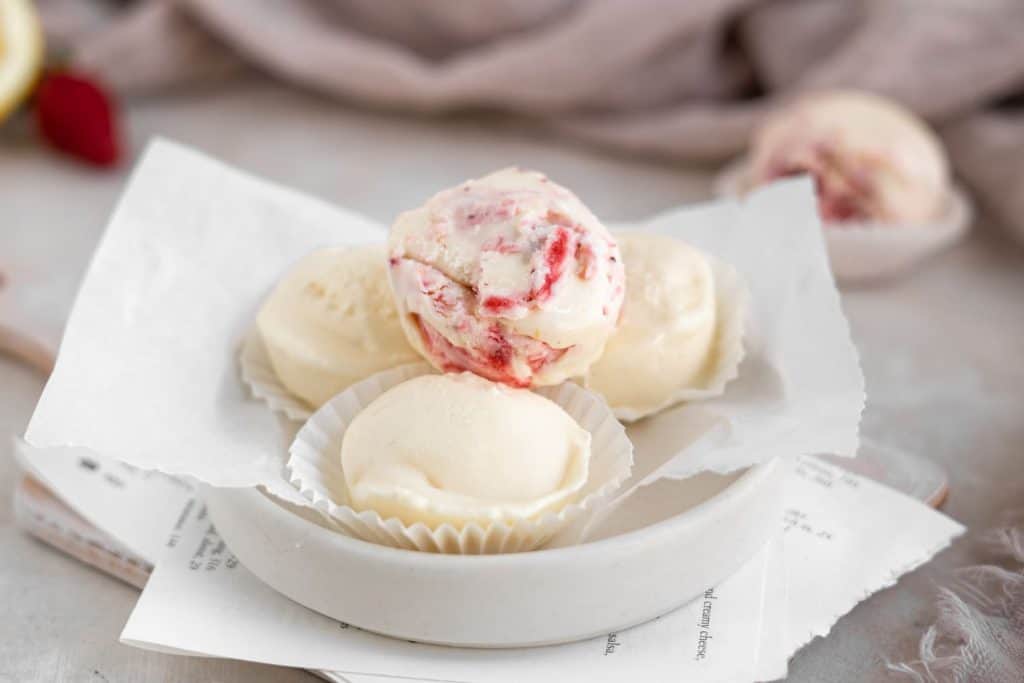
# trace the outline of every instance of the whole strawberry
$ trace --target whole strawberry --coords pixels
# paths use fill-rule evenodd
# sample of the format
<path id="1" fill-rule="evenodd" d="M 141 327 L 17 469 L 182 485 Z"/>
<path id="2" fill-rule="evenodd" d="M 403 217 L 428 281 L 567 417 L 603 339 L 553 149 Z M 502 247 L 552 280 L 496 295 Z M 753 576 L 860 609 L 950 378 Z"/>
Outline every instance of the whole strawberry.
<path id="1" fill-rule="evenodd" d="M 35 115 L 40 133 L 52 145 L 59 150 L 83 161 L 99 166 L 111 166 L 116 164 L 120 158 L 121 148 L 118 135 L 117 113 L 112 100 L 102 86 L 86 76 L 65 70 L 54 70 L 44 74 L 35 92 Z"/>

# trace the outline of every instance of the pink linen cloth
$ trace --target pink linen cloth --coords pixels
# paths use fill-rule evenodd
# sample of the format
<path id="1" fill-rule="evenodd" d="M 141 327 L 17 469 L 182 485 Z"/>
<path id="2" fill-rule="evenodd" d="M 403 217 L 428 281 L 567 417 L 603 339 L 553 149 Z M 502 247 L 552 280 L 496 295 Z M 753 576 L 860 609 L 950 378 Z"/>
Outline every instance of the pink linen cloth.
<path id="1" fill-rule="evenodd" d="M 1012 107 L 1012 97 L 1024 92 L 1024 6 L 1020 0 L 408 0 L 149 0 L 127 4 L 58 0 L 39 0 L 51 41 L 66 45 L 76 63 L 94 71 L 127 96 L 230 75 L 247 63 L 299 85 L 350 101 L 423 113 L 473 109 L 499 110 L 534 117 L 564 133 L 609 149 L 677 160 L 718 162 L 741 152 L 761 115 L 784 99 L 811 88 L 852 87 L 878 91 L 911 107 L 934 123 L 946 139 L 958 172 L 1000 222 L 1024 237 L 1024 106 Z"/>

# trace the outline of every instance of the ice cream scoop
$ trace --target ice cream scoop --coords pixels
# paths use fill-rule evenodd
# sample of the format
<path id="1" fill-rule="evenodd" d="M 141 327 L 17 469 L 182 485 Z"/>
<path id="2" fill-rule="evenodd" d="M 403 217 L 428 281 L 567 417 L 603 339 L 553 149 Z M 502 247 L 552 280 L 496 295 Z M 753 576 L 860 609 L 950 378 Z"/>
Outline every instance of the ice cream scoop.
<path id="1" fill-rule="evenodd" d="M 574 194 L 539 173 L 510 168 L 438 193 L 423 206 L 399 215 L 389 234 L 390 278 L 408 341 L 441 371 L 467 371 L 517 387 L 557 384 L 568 378 L 583 375 L 602 350 L 617 321 L 624 293 L 625 275 L 618 248 L 610 233 Z"/>
<path id="2" fill-rule="evenodd" d="M 559 509 L 572 502 L 587 480 L 591 437 L 559 404 L 525 389 L 516 389 L 469 373 L 438 375 L 424 375 L 399 384 L 380 395 L 352 420 L 342 440 L 341 460 L 350 506 L 356 510 L 374 510 L 385 519 L 395 517 L 408 526 L 421 522 L 432 528 L 447 523 L 458 529 L 472 521 L 483 527 L 498 520 L 510 524 Z"/>
<path id="3" fill-rule="evenodd" d="M 714 352 L 717 315 L 715 279 L 707 258 L 699 251 L 682 241 L 664 235 L 630 232 L 616 235 L 626 268 L 627 286 L 621 320 L 599 360 L 592 365 L 586 379 L 587 387 L 603 396 L 617 414 L 624 411 L 636 418 L 653 413 L 673 402 L 680 389 L 698 386 Z"/>
<path id="4" fill-rule="evenodd" d="M 749 178 L 751 184 L 758 185 L 780 177 L 805 173 L 811 174 L 815 181 L 822 218 L 829 223 L 857 221 L 897 224 L 924 224 L 940 215 L 949 190 L 949 165 L 940 141 L 924 122 L 896 103 L 868 93 L 839 91 L 810 95 L 771 115 L 754 137 Z"/>
<path id="5" fill-rule="evenodd" d="M 349 385 L 381 370 L 419 360 L 419 356 L 409 345 L 401 328 L 387 278 L 387 259 L 384 244 L 324 249 L 311 253 L 294 266 L 280 281 L 259 312 L 257 325 L 272 365 L 282 384 L 314 407 L 318 407 Z"/>

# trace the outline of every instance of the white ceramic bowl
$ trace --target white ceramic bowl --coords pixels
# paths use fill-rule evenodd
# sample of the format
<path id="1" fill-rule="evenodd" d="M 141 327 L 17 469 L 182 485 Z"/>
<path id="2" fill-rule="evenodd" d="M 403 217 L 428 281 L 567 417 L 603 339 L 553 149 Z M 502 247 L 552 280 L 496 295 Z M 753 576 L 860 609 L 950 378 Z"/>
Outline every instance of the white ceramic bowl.
<path id="1" fill-rule="evenodd" d="M 560 643 L 597 636 L 632 626 L 671 611 L 732 574 L 779 529 L 782 506 L 782 466 L 772 461 L 729 476 L 704 474 L 682 481 L 663 480 L 641 490 L 592 535 L 597 539 L 580 545 L 512 554 L 484 556 L 441 555 L 390 548 L 341 535 L 318 524 L 315 512 L 288 507 L 254 489 L 205 489 L 207 505 L 220 534 L 240 561 L 266 584 L 295 601 L 321 613 L 372 632 L 420 642 L 473 647 L 512 647 Z"/>

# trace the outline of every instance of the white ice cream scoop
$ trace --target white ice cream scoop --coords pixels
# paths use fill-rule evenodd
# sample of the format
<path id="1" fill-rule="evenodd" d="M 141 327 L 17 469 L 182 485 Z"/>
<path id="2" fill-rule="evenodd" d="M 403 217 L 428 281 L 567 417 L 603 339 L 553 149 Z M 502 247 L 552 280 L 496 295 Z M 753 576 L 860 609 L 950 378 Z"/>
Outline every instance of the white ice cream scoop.
<path id="1" fill-rule="evenodd" d="M 387 259 L 384 244 L 324 249 L 308 254 L 283 277 L 258 313 L 257 325 L 275 373 L 286 388 L 315 408 L 351 384 L 382 370 L 419 360 L 418 354 L 409 346 L 398 320 L 398 315 L 387 280 Z"/>
<path id="2" fill-rule="evenodd" d="M 657 234 L 633 232 L 616 235 L 626 267 L 627 286 L 621 321 L 599 360 L 591 367 L 586 379 L 587 387 L 603 396 L 617 413 L 627 411 L 634 418 L 654 413 L 672 403 L 682 388 L 699 388 L 711 362 L 716 340 L 717 307 L 715 277 L 709 262 L 701 252 L 680 240 Z"/>
<path id="3" fill-rule="evenodd" d="M 421 522 L 432 528 L 447 523 L 458 529 L 472 522 L 484 527 L 494 522 L 514 523 L 559 510 L 574 499 L 587 481 L 592 436 L 555 402 L 525 389 L 516 389 L 469 373 L 420 376 L 389 389 L 359 413 L 345 432 L 340 455 L 350 504 L 354 510 L 375 510 L 383 519 L 396 518 L 408 526 Z"/>

